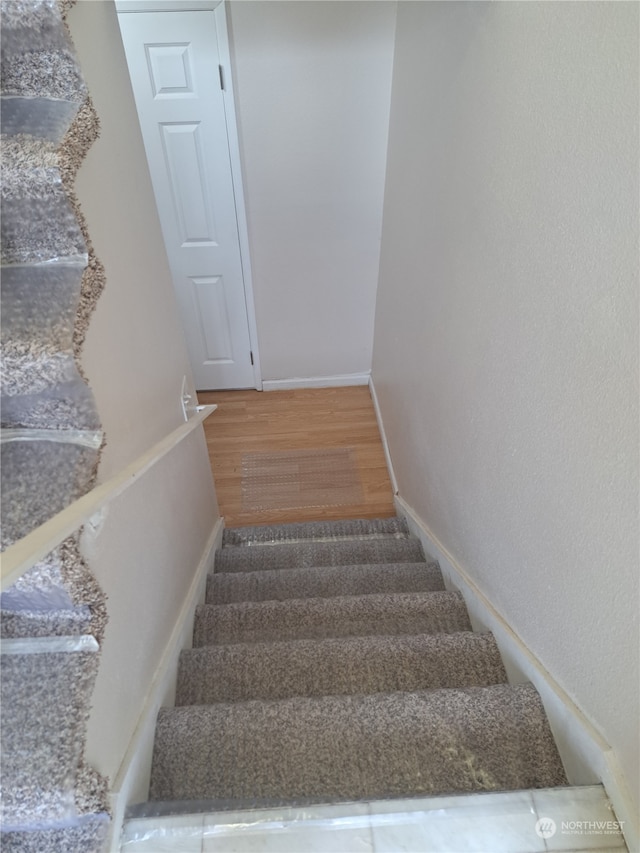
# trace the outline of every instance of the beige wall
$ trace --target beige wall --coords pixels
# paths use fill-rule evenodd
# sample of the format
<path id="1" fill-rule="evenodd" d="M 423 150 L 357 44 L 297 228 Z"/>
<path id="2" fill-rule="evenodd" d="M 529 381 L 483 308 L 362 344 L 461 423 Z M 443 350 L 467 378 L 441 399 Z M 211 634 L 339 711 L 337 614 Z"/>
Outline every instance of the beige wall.
<path id="1" fill-rule="evenodd" d="M 101 136 L 90 150 L 77 179 L 76 187 L 98 257 L 105 266 L 109 282 L 93 316 L 83 355 L 83 365 L 96 396 L 108 443 L 101 470 L 102 477 L 118 470 L 182 422 L 180 395 L 183 374 L 192 377 L 173 290 L 114 7 L 110 0 L 80 0 L 68 16 L 81 66 L 101 120 Z"/>
<path id="2" fill-rule="evenodd" d="M 240 132 L 258 332 L 263 379 L 272 380 L 368 372 L 370 367 L 379 253 L 395 16 L 395 2 L 231 2 L 231 44 L 234 57 L 236 103 Z"/>
<path id="3" fill-rule="evenodd" d="M 638 5 L 625 3 L 473 3 L 401 2 L 398 14 L 380 276 L 376 316 L 373 373 L 401 494 L 614 748 L 634 793 L 638 794 L 638 72 Z"/>
<path id="4" fill-rule="evenodd" d="M 69 19 L 82 70 L 101 120 L 102 131 L 80 171 L 76 186 L 98 256 L 105 265 L 108 280 L 88 333 L 83 362 L 109 440 L 100 469 L 100 479 L 106 479 L 182 423 L 179 401 L 182 375 L 191 375 L 175 302 L 113 3 L 78 2 Z M 195 432 L 110 506 L 99 528 L 87 527 L 82 543 L 92 568 L 108 596 L 109 621 L 89 726 L 87 753 L 96 768 L 115 779 L 154 676 L 218 514 L 203 434 Z M 145 790 L 137 790 L 138 799 L 147 796 Z"/>

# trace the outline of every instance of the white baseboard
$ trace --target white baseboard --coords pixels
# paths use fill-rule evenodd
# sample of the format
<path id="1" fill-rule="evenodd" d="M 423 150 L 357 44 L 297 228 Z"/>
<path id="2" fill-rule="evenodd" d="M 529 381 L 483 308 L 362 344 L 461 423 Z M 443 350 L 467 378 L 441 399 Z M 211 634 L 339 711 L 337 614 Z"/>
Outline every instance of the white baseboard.
<path id="1" fill-rule="evenodd" d="M 629 851 L 640 850 L 640 831 L 636 809 L 620 768 L 617 757 L 607 742 L 558 682 L 529 649 L 472 579 L 413 509 L 397 494 L 395 500 L 398 515 L 405 517 L 412 533 L 420 539 L 425 553 L 439 562 L 447 588 L 459 590 L 463 595 L 475 631 L 491 631 L 494 635 L 504 661 L 510 683 L 532 682 L 541 696 L 569 781 L 573 785 L 588 785 L 601 781 L 611 801 L 619 821 L 624 822 L 624 834 Z"/>
<path id="2" fill-rule="evenodd" d="M 224 522 L 224 518 L 218 518 L 207 540 L 187 595 L 161 657 L 150 686 L 135 729 L 118 772 L 112 781 L 111 802 L 113 816 L 110 852 L 117 853 L 120 849 L 120 837 L 126 809 L 139 795 L 139 791 L 148 791 L 153 746 L 157 714 L 161 706 L 173 704 L 179 653 L 184 649 L 191 647 L 194 614 L 197 605 L 204 600 L 207 574 L 212 570 L 215 553 L 221 545 Z"/>
<path id="3" fill-rule="evenodd" d="M 300 378 L 294 378 L 278 380 L 262 380 L 262 391 L 289 390 L 311 388 L 340 387 L 368 385 L 370 377 L 370 371 L 365 373 L 347 374 L 331 376 Z"/>
<path id="4" fill-rule="evenodd" d="M 393 466 L 390 450 L 385 431 L 382 416 L 376 391 L 373 376 L 370 376 L 369 383 L 369 387 L 374 408 L 377 420 L 385 457 L 394 495 L 398 495 L 398 485 Z"/>

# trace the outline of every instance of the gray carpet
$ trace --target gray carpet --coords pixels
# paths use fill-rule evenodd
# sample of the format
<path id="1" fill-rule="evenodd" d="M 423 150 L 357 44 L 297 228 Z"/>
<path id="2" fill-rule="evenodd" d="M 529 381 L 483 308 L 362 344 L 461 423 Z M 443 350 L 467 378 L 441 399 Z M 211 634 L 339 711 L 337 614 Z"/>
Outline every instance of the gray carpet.
<path id="1" fill-rule="evenodd" d="M 308 639 L 332 637 L 433 633 L 472 630 L 463 599 L 458 593 L 442 591 L 430 593 L 391 593 L 316 599 L 294 599 L 281 602 L 271 601 L 237 603 L 225 605 L 205 605 L 197 608 L 194 629 L 194 645 L 270 641 L 290 639 Z"/>
<path id="2" fill-rule="evenodd" d="M 2 853 L 98 853 L 106 848 L 110 825 L 110 816 L 104 812 L 97 814 L 84 814 L 76 818 L 75 824 L 68 820 L 17 830 L 8 829 L 2 832 Z"/>
<path id="3" fill-rule="evenodd" d="M 194 648 L 181 653 L 175 707 L 162 709 L 158 717 L 149 799 L 158 802 L 207 800 L 242 808 L 281 803 L 333 802 L 444 793 L 551 787 L 567 782 L 538 694 L 530 684 L 510 686 L 492 634 L 473 634 L 462 595 L 446 590 L 437 564 L 426 562 L 419 543 L 409 535 L 402 522 L 326 523 L 228 531 L 208 584 L 207 603 L 198 608 L 194 628 Z"/>
<path id="4" fill-rule="evenodd" d="M 0 3 L 0 115 L 2 123 L 2 166 L 0 225 L 2 370 L 0 380 L 2 403 L 1 489 L 2 551 L 92 488 L 103 437 L 95 402 L 81 371 L 81 350 L 89 318 L 104 282 L 74 191 L 75 175 L 100 128 L 75 57 L 64 15 L 70 0 L 5 0 Z M 13 853 L 103 850 L 110 823 L 106 780 L 88 768 L 83 758 L 92 691 L 97 672 L 98 646 L 106 622 L 106 599 L 76 547 L 77 533 L 40 561 L 0 596 L 0 616 L 3 647 L 0 663 L 2 719 L 0 753 L 0 847 Z"/>
<path id="5" fill-rule="evenodd" d="M 429 592 L 445 589 L 438 563 L 410 563 L 364 564 L 359 565 L 318 567 L 309 572 L 307 568 L 212 574 L 207 578 L 207 603 L 211 604 L 304 598 L 324 598 L 381 593 Z"/>
<path id="6" fill-rule="evenodd" d="M 298 697 L 279 701 L 259 701 L 190 706 L 161 710 L 158 719 L 150 796 L 154 799 L 242 798 L 264 800 L 276 797 L 334 800 L 379 798 L 437 793 L 551 787 L 566 781 L 538 695 L 530 685 L 489 687 L 351 696 Z"/>
<path id="7" fill-rule="evenodd" d="M 238 572 L 310 567 L 362 564 L 369 563 L 414 562 L 424 561 L 424 555 L 418 541 L 414 539 L 397 539 L 393 537 L 366 539 L 361 540 L 356 537 L 352 540 L 298 542 L 246 548 L 225 547 L 216 555 L 215 572 Z"/>
<path id="8" fill-rule="evenodd" d="M 2 796 L 0 814 L 4 827 L 40 825 L 66 817 L 74 801 L 74 780 L 83 743 L 83 735 L 98 664 L 98 645 L 92 636 L 63 638 L 54 637 L 5 640 L 0 658 L 0 706 L 4 709 L 0 737 L 2 760 Z"/>
<path id="9" fill-rule="evenodd" d="M 324 521 L 291 523 L 278 525 L 264 525 L 225 529 L 223 536 L 223 546 L 249 546 L 259 544 L 275 544 L 289 541 L 335 539 L 348 538 L 352 540 L 359 537 L 371 537 L 395 535 L 399 538 L 405 538 L 410 535 L 405 521 L 397 517 L 381 519 L 365 519 L 328 522 Z"/>
<path id="10" fill-rule="evenodd" d="M 483 686 L 506 682 L 506 675 L 493 635 L 465 633 L 405 636 L 363 636 L 314 640 L 300 640 L 204 647 L 183 651 L 180 661 L 176 705 L 197 705 L 237 701 L 284 699 L 302 695 L 310 697 L 334 694 L 352 694 L 408 692 L 447 687 Z"/>

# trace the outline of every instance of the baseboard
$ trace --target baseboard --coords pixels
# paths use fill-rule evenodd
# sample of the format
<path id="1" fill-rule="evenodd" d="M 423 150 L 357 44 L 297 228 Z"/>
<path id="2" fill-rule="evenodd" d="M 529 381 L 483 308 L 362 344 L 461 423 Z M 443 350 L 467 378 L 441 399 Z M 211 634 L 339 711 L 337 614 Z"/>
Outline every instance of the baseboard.
<path id="1" fill-rule="evenodd" d="M 528 648 L 469 575 L 407 502 L 396 493 L 395 502 L 398 515 L 405 517 L 412 533 L 419 538 L 426 554 L 439 562 L 447 588 L 459 590 L 464 596 L 474 631 L 491 631 L 494 635 L 504 661 L 510 683 L 532 682 L 541 696 L 569 781 L 573 785 L 603 784 L 619 820 L 623 822 L 625 838 L 629 851 L 640 850 L 640 829 L 634 803 L 619 766 L 617 757 L 605 739 L 541 662 Z"/>
<path id="2" fill-rule="evenodd" d="M 150 686 L 135 729 L 118 772 L 113 780 L 111 796 L 113 818 L 110 852 L 118 853 L 121 832 L 127 806 L 141 795 L 137 792 L 148 790 L 152 754 L 155 731 L 156 717 L 161 706 L 173 704 L 178 658 L 182 649 L 190 647 L 193 628 L 193 620 L 196 606 L 204 600 L 207 574 L 212 570 L 215 553 L 221 545 L 225 519 L 218 518 L 207 540 L 187 595 L 166 645 Z"/>
<path id="3" fill-rule="evenodd" d="M 294 378 L 278 380 L 263 380 L 262 385 L 262 391 L 289 390 L 311 388 L 340 387 L 368 385 L 370 377 L 370 371 L 365 373 L 347 374 L 331 376 L 300 378 Z"/>
<path id="4" fill-rule="evenodd" d="M 387 439 L 374 381 L 373 376 L 369 377 L 369 387 L 378 425 L 390 479 L 392 486 L 394 495 L 398 495 L 398 485 L 394 470 L 388 442 Z"/>

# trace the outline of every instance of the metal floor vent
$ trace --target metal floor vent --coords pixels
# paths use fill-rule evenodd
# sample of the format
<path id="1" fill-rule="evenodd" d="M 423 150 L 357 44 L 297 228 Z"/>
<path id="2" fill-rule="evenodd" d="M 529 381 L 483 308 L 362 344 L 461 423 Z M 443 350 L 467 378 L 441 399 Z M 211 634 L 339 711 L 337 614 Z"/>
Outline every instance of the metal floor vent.
<path id="1" fill-rule="evenodd" d="M 352 448 L 301 450 L 244 454 L 242 460 L 242 512 L 361 504 L 364 499 L 356 462 L 356 451 Z"/>

